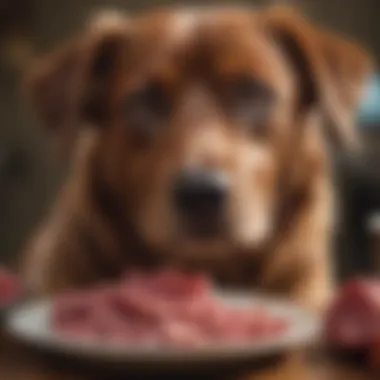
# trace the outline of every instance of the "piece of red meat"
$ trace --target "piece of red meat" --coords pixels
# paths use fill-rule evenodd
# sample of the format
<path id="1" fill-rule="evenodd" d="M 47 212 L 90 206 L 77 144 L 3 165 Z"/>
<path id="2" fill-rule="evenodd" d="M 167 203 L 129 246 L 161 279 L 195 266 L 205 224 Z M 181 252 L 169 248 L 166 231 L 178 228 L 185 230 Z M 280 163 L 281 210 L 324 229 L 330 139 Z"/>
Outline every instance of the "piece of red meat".
<path id="1" fill-rule="evenodd" d="M 168 269 L 161 272 L 155 273 L 152 275 L 134 272 L 126 276 L 124 282 L 123 286 L 131 288 L 138 288 L 153 291 L 158 295 L 174 297 L 200 297 L 209 294 L 212 287 L 206 276 L 199 274 L 185 274 L 179 273 L 171 269 Z"/>
<path id="2" fill-rule="evenodd" d="M 23 288 L 19 280 L 16 275 L 12 274 L 11 272 L 4 268 L 0 268 L 0 308 L 5 307 L 18 300 L 21 296 L 23 292 Z"/>
<path id="3" fill-rule="evenodd" d="M 216 335 L 222 340 L 228 342 L 243 342 L 249 340 L 255 341 L 272 337 L 281 333 L 286 328 L 286 323 L 280 319 L 276 319 L 268 314 L 267 312 L 259 308 L 245 307 L 247 308 L 228 309 L 227 307 L 221 314 Z"/>
<path id="4" fill-rule="evenodd" d="M 380 321 L 380 281 L 357 279 L 350 282 L 342 288 L 337 297 L 328 311 L 326 319 L 326 337 L 330 344 L 343 348 L 356 349 L 370 347 Z"/>
<path id="5" fill-rule="evenodd" d="M 68 293 L 66 294 L 60 295 L 53 305 L 52 310 L 52 324 L 55 329 L 66 334 L 72 330 L 74 335 L 76 331 L 80 332 L 82 328 L 84 333 L 87 336 L 92 329 L 90 321 L 94 314 L 96 306 L 92 299 L 96 296 L 94 294 L 74 293 Z"/>
<path id="6" fill-rule="evenodd" d="M 194 323 L 189 323 L 185 321 L 177 320 L 168 320 L 167 322 L 160 325 L 158 327 L 156 330 L 158 334 L 157 336 L 158 340 L 161 344 L 163 343 L 168 346 L 189 347 L 197 347 L 202 346 L 205 342 L 205 335 L 200 326 L 199 326 Z"/>

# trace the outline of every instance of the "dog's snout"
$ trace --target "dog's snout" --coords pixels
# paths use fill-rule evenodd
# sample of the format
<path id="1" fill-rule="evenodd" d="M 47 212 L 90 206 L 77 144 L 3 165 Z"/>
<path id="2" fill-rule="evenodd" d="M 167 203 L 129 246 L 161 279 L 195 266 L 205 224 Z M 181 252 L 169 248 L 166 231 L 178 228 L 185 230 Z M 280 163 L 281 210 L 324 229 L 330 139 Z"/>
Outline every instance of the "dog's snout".
<path id="1" fill-rule="evenodd" d="M 177 179 L 175 186 L 175 197 L 176 205 L 179 211 L 188 215 L 209 216 L 216 216 L 222 212 L 228 192 L 228 183 L 226 177 L 223 173 L 214 171 L 199 170 L 190 170 L 182 173 Z"/>

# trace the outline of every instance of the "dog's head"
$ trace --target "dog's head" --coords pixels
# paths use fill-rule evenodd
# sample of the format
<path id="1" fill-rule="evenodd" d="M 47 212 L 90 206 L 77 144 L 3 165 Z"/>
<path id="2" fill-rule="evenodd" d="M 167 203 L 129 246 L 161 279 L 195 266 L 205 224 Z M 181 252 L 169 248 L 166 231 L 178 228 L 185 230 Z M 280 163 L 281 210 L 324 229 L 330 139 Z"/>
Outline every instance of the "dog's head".
<path id="1" fill-rule="evenodd" d="M 208 255 L 230 251 L 232 247 L 257 247 L 271 237 L 276 221 L 282 181 L 294 174 L 295 181 L 319 167 L 323 158 L 322 147 L 327 138 L 346 147 L 356 143 L 353 117 L 366 76 L 370 74 L 370 61 L 358 47 L 325 31 L 320 31 L 293 10 L 276 8 L 256 11 L 244 9 L 198 9 L 155 12 L 129 19 L 119 16 L 105 22 L 98 20 L 79 37 L 43 61 L 31 75 L 28 86 L 33 101 L 42 118 L 51 129 L 64 132 L 75 126 L 91 128 L 95 137 L 93 153 L 103 180 L 123 199 L 129 216 L 144 239 L 155 246 L 174 251 L 179 255 Z M 292 172 L 286 172 L 289 157 L 293 157 Z M 328 123 L 324 131 L 318 120 L 323 117 Z"/>

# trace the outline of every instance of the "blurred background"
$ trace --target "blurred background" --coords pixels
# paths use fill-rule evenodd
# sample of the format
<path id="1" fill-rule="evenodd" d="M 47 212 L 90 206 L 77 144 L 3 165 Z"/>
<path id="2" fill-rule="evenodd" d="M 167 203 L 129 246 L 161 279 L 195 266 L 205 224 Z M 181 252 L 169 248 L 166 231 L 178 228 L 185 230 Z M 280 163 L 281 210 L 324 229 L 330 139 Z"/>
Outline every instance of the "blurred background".
<path id="1" fill-rule="evenodd" d="M 64 178 L 67 162 L 59 161 L 54 153 L 53 145 L 27 107 L 20 93 L 20 80 L 35 58 L 48 51 L 76 32 L 90 12 L 98 9 L 118 7 L 133 11 L 151 6 L 174 3 L 186 3 L 178 1 L 135 0 L 0 0 L 0 262 L 12 261 L 23 247 L 27 239 L 49 208 L 60 184 Z M 380 224 L 375 217 L 380 209 L 380 80 L 375 76 L 369 85 L 367 96 L 358 118 L 358 126 L 365 140 L 365 151 L 357 156 L 337 155 L 336 166 L 336 181 L 341 201 L 341 220 L 336 234 L 337 254 L 340 275 L 344 277 L 359 272 L 364 273 L 376 270 L 376 255 L 380 256 L 380 250 L 376 246 L 376 230 L 380 230 Z M 373 53 L 378 61 L 380 57 L 380 0 L 306 0 L 297 2 L 312 19 L 323 25 L 358 40 Z M 368 226 L 372 219 L 372 233 Z M 208 3 L 219 3 L 222 1 L 208 1 Z"/>

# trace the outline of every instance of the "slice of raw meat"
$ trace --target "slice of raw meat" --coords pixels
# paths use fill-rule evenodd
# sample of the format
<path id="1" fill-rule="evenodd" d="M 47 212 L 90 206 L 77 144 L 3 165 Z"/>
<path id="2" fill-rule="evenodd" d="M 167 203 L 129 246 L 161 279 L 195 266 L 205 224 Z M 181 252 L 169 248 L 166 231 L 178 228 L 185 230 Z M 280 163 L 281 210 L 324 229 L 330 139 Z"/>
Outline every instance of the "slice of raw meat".
<path id="1" fill-rule="evenodd" d="M 204 295 L 208 295 L 211 291 L 212 287 L 206 276 L 199 274 L 192 275 L 179 273 L 171 269 L 167 269 L 163 271 L 151 274 L 134 272 L 125 276 L 124 286 L 130 288 L 138 288 L 153 291 L 157 294 L 173 297 L 199 297 Z"/>
<path id="2" fill-rule="evenodd" d="M 9 271 L 4 268 L 0 268 L 0 308 L 5 307 L 17 301 L 21 296 L 23 292 L 22 286 L 18 278 L 13 274 Z"/>
<path id="3" fill-rule="evenodd" d="M 357 349 L 370 347 L 376 333 L 380 320 L 380 282 L 375 280 L 369 280 L 355 279 L 342 288 L 327 314 L 326 321 L 326 336 L 330 344 L 343 348 Z"/>

